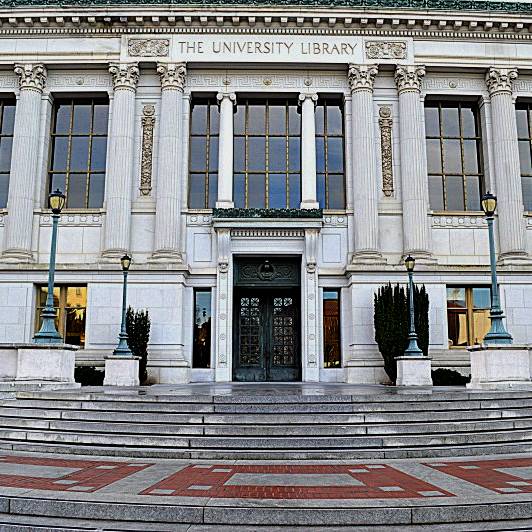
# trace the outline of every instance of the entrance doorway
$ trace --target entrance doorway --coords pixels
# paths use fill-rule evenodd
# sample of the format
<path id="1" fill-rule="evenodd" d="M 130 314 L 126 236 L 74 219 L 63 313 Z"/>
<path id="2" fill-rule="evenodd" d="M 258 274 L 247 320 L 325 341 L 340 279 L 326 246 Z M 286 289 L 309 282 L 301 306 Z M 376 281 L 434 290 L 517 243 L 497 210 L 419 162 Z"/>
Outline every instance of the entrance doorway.
<path id="1" fill-rule="evenodd" d="M 301 381 L 300 344 L 299 340 L 301 299 L 299 281 L 299 272 L 300 264 L 296 261 L 270 259 L 243 260 L 235 263 L 234 324 L 233 379 L 237 381 Z"/>

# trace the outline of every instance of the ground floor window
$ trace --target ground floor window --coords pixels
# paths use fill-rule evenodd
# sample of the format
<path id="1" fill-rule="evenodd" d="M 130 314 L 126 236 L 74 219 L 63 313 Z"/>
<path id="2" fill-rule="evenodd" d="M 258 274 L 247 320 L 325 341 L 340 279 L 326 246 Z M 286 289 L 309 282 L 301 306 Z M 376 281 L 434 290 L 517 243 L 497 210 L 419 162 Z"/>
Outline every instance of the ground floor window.
<path id="1" fill-rule="evenodd" d="M 206 290 L 194 290 L 194 323 L 193 346 L 193 368 L 211 368 L 211 289 Z"/>
<path id="2" fill-rule="evenodd" d="M 72 286 L 62 285 L 60 286 L 54 286 L 53 294 L 54 306 L 57 312 L 55 323 L 56 328 L 63 338 L 65 343 L 79 346 L 83 348 L 85 344 L 86 312 L 87 304 L 87 286 Z M 38 293 L 35 326 L 35 332 L 39 331 L 42 324 L 41 313 L 45 306 L 48 293 L 48 286 L 37 286 Z"/>
<path id="3" fill-rule="evenodd" d="M 491 324 L 489 317 L 491 302 L 491 291 L 489 287 L 479 287 L 447 286 L 447 306 L 448 328 L 449 347 L 465 347 L 469 345 L 481 344 L 486 333 L 490 330 Z"/>
<path id="4" fill-rule="evenodd" d="M 326 290 L 323 294 L 323 320 L 324 342 L 324 361 L 323 363 L 325 368 L 336 367 L 341 367 L 341 352 L 340 329 L 340 290 Z"/>

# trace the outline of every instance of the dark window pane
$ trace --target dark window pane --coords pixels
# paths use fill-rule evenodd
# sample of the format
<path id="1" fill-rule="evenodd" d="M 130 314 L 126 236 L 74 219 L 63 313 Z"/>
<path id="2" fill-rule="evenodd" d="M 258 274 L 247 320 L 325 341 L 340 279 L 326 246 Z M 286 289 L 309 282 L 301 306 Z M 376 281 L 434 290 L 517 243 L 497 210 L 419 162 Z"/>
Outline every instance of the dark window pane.
<path id="1" fill-rule="evenodd" d="M 205 174 L 196 174 L 192 173 L 194 174 L 190 174 L 190 183 L 189 200 L 191 208 L 198 208 L 202 209 L 205 208 Z"/>
<path id="2" fill-rule="evenodd" d="M 265 137 L 248 137 L 248 150 L 247 154 L 248 158 L 248 171 L 265 171 L 265 162 L 266 150 Z"/>
<path id="3" fill-rule="evenodd" d="M 213 135 L 217 135 L 219 132 L 219 109 L 217 105 L 212 105 L 212 103 L 209 107 L 210 117 L 210 134 Z"/>
<path id="4" fill-rule="evenodd" d="M 460 146 L 460 140 L 444 140 L 444 157 L 445 173 L 462 173 L 461 151 Z"/>
<path id="5" fill-rule="evenodd" d="M 233 200 L 236 208 L 245 208 L 245 174 L 234 174 L 234 187 Z"/>
<path id="6" fill-rule="evenodd" d="M 324 344 L 324 367 L 340 367 L 341 363 L 340 328 L 340 304 L 338 292 L 325 292 L 323 301 L 323 322 Z M 324 297 L 327 293 L 328 297 Z"/>
<path id="7" fill-rule="evenodd" d="M 325 131 L 324 127 L 325 115 L 324 107 L 322 105 L 318 105 L 315 109 L 315 131 L 317 135 L 323 135 Z"/>
<path id="8" fill-rule="evenodd" d="M 102 134 L 107 135 L 108 131 L 108 120 L 109 108 L 108 104 L 94 104 L 93 129 L 93 134 Z"/>
<path id="9" fill-rule="evenodd" d="M 209 171 L 217 171 L 218 167 L 218 137 L 209 137 Z"/>
<path id="10" fill-rule="evenodd" d="M 467 315 L 465 311 L 448 311 L 448 325 L 449 347 L 468 346 L 468 336 Z"/>
<path id="11" fill-rule="evenodd" d="M 476 128 L 475 113 L 474 109 L 470 108 L 462 108 L 462 135 L 465 137 L 473 137 L 478 135 Z"/>
<path id="12" fill-rule="evenodd" d="M 191 126 L 191 134 L 207 134 L 207 105 L 201 105 L 195 104 L 192 109 Z"/>
<path id="13" fill-rule="evenodd" d="M 0 209 L 2 209 L 6 208 L 8 198 L 9 178 L 9 174 L 0 174 Z"/>
<path id="14" fill-rule="evenodd" d="M 66 321 L 66 328 L 64 341 L 68 344 L 77 345 L 83 347 L 85 343 L 86 310 L 81 308 L 75 309 L 66 309 L 65 313 Z"/>
<path id="15" fill-rule="evenodd" d="M 443 136 L 460 136 L 459 122 L 458 107 L 449 107 L 451 108 L 442 107 L 441 110 L 442 132 Z"/>
<path id="16" fill-rule="evenodd" d="M 237 105 L 236 112 L 233 116 L 234 124 L 234 134 L 241 134 L 241 135 L 245 134 L 245 127 L 246 105 Z"/>
<path id="17" fill-rule="evenodd" d="M 528 113 L 527 109 L 516 109 L 516 117 L 518 136 L 520 138 L 529 138 L 528 119 Z"/>
<path id="18" fill-rule="evenodd" d="M 218 188 L 218 174 L 212 172 L 209 176 L 209 191 L 208 208 L 214 208 L 217 200 Z"/>
<path id="19" fill-rule="evenodd" d="M 206 169 L 207 141 L 206 137 L 190 137 L 190 168 L 193 172 Z"/>
<path id="20" fill-rule="evenodd" d="M 50 192 L 58 189 L 64 193 L 66 192 L 66 175 L 64 174 L 52 174 L 51 178 L 50 188 Z M 47 209 L 48 207 L 48 202 L 46 205 Z"/>
<path id="21" fill-rule="evenodd" d="M 447 309 L 454 308 L 466 308 L 466 301 L 465 288 L 457 287 L 447 287 Z"/>
<path id="22" fill-rule="evenodd" d="M 299 172 L 300 170 L 301 159 L 300 144 L 300 137 L 290 137 L 289 140 L 289 172 Z"/>
<path id="23" fill-rule="evenodd" d="M 464 165 L 466 173 L 479 173 L 478 159 L 477 148 L 477 140 L 463 140 L 464 158 Z"/>
<path id="24" fill-rule="evenodd" d="M 240 172 L 245 171 L 245 137 L 234 137 L 234 171 Z"/>
<path id="25" fill-rule="evenodd" d="M 316 168 L 317 172 L 325 172 L 326 168 L 325 160 L 326 162 L 325 153 L 325 137 L 316 137 L 315 141 L 316 147 Z"/>
<path id="26" fill-rule="evenodd" d="M 73 121 L 72 132 L 77 134 L 82 133 L 90 133 L 91 123 L 91 104 L 86 105 L 74 104 L 74 114 Z"/>
<path id="27" fill-rule="evenodd" d="M 532 174 L 532 169 L 531 148 L 530 141 L 526 140 L 524 141 L 519 141 L 519 156 L 520 162 L 521 174 Z"/>
<path id="28" fill-rule="evenodd" d="M 525 211 L 532 211 L 532 177 L 522 177 L 523 202 Z"/>
<path id="29" fill-rule="evenodd" d="M 71 102 L 62 104 L 62 103 L 56 105 L 56 115 L 55 128 L 54 132 L 60 134 L 68 134 L 70 130 L 71 106 Z"/>
<path id="30" fill-rule="evenodd" d="M 9 105 L 4 105 L 2 120 L 2 124 L 1 133 L 9 135 L 9 134 L 13 134 L 14 125 L 15 109 L 15 105 L 11 105 L 7 104 Z"/>
<path id="31" fill-rule="evenodd" d="M 83 208 L 87 207 L 85 202 L 87 187 L 87 174 L 69 174 L 67 201 L 67 205 L 68 209 Z"/>
<path id="32" fill-rule="evenodd" d="M 300 174 L 291 174 L 289 177 L 289 208 L 299 208 L 301 201 L 301 181 Z"/>
<path id="33" fill-rule="evenodd" d="M 248 133 L 253 134 L 264 134 L 266 125 L 265 120 L 266 120 L 265 107 L 264 105 L 249 105 L 248 110 Z"/>
<path id="34" fill-rule="evenodd" d="M 292 104 L 289 108 L 289 134 L 294 135 L 299 135 L 300 133 L 301 115 L 298 111 L 298 107 Z"/>
<path id="35" fill-rule="evenodd" d="M 211 364 L 211 290 L 206 291 L 195 291 L 194 296 L 194 322 L 193 345 L 193 368 L 209 368 Z"/>
<path id="36" fill-rule="evenodd" d="M 439 121 L 439 115 L 438 108 L 434 107 L 425 107 L 425 130 L 426 136 L 440 136 Z"/>
<path id="37" fill-rule="evenodd" d="M 464 193 L 463 180 L 462 176 L 452 176 L 446 175 L 446 190 L 447 210 L 452 211 L 464 211 Z"/>
<path id="38" fill-rule="evenodd" d="M 269 174 L 269 208 L 286 208 L 286 174 Z"/>
<path id="39" fill-rule="evenodd" d="M 491 307 L 491 292 L 490 288 L 484 287 L 480 287 L 476 288 L 473 288 L 473 308 L 488 309 Z"/>
<path id="40" fill-rule="evenodd" d="M 106 165 L 106 157 L 107 141 L 107 137 L 92 137 L 91 170 L 94 171 L 105 171 Z"/>
<path id="41" fill-rule="evenodd" d="M 12 142 L 12 137 L 0 137 L 0 172 L 9 172 L 11 164 Z"/>
<path id="42" fill-rule="evenodd" d="M 329 174 L 329 194 L 328 209 L 342 209 L 345 207 L 345 203 L 344 182 L 344 178 L 343 174 L 339 175 L 335 174 Z"/>
<path id="43" fill-rule="evenodd" d="M 88 169 L 89 141 L 89 137 L 72 137 L 71 140 L 70 169 L 70 171 L 87 171 Z"/>
<path id="44" fill-rule="evenodd" d="M 429 184 L 429 200 L 431 210 L 439 211 L 444 210 L 443 181 L 441 176 L 428 176 Z"/>
<path id="45" fill-rule="evenodd" d="M 248 208 L 265 208 L 265 174 L 249 174 L 248 179 Z"/>
<path id="46" fill-rule="evenodd" d="M 427 158 L 428 172 L 431 173 L 442 173 L 441 154 L 441 144 L 439 139 L 426 139 Z"/>
<path id="47" fill-rule="evenodd" d="M 287 162 L 286 160 L 287 156 L 286 149 L 286 137 L 273 137 L 269 139 L 269 171 L 278 172 L 286 171 Z"/>
<path id="48" fill-rule="evenodd" d="M 317 197 L 320 208 L 326 208 L 326 185 L 325 174 L 319 173 L 317 176 Z"/>
<path id="49" fill-rule="evenodd" d="M 328 162 L 328 172 L 343 172 L 343 164 L 344 160 L 343 153 L 343 138 L 328 138 L 327 146 L 328 148 L 327 154 Z"/>
<path id="50" fill-rule="evenodd" d="M 340 106 L 334 105 L 327 105 L 327 135 L 341 135 L 343 131 L 343 119 L 341 110 Z"/>
<path id="51" fill-rule="evenodd" d="M 90 209 L 97 209 L 103 206 L 105 186 L 105 174 L 101 174 L 90 174 L 89 188 L 88 207 Z"/>
<path id="52" fill-rule="evenodd" d="M 272 135 L 276 134 L 280 134 L 284 135 L 286 132 L 286 106 L 270 105 L 269 108 L 269 134 Z"/>
<path id="53" fill-rule="evenodd" d="M 481 211 L 480 198 L 480 180 L 479 176 L 466 176 L 466 185 L 467 203 L 466 210 Z"/>
<path id="54" fill-rule="evenodd" d="M 68 148 L 69 142 L 68 137 L 55 137 L 53 140 L 53 147 L 52 166 L 51 164 L 53 170 L 60 170 L 65 171 L 67 168 L 68 152 Z"/>

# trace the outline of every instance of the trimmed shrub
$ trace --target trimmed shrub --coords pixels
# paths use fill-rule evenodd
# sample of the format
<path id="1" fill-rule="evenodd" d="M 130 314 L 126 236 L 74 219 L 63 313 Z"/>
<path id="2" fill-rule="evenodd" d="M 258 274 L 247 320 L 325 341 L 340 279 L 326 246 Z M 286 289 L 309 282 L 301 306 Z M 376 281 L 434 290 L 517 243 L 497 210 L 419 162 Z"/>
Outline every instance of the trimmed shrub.
<path id="1" fill-rule="evenodd" d="M 471 375 L 467 376 L 463 375 L 457 371 L 445 368 L 439 368 L 431 372 L 433 384 L 435 386 L 462 386 L 470 382 L 471 378 Z"/>
<path id="2" fill-rule="evenodd" d="M 75 381 L 83 386 L 102 386 L 104 379 L 104 372 L 103 368 L 97 368 L 93 366 L 79 366 L 75 368 L 74 375 Z"/>
<path id="3" fill-rule="evenodd" d="M 147 379 L 148 346 L 150 333 L 150 323 L 149 315 L 147 310 L 135 310 L 129 305 L 126 315 L 126 330 L 128 337 L 127 343 L 134 356 L 140 357 L 139 364 L 139 380 L 141 384 Z"/>

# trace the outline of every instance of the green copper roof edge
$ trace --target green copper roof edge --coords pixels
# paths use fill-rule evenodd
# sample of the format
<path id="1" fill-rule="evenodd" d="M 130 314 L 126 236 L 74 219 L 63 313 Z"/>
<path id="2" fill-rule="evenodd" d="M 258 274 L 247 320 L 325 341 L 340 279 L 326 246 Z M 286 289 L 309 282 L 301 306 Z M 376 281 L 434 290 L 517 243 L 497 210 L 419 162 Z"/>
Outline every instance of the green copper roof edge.
<path id="1" fill-rule="evenodd" d="M 343 7 L 377 9 L 382 8 L 428 10 L 438 10 L 488 12 L 502 12 L 520 14 L 532 14 L 532 4 L 519 2 L 503 2 L 476 0 L 148 0 L 10 0 L 0 0 L 0 7 L 14 8 L 19 7 L 71 7 L 120 6 L 135 5 L 139 6 L 168 5 L 176 6 L 181 5 L 222 6 L 295 6 L 318 7 Z"/>

